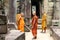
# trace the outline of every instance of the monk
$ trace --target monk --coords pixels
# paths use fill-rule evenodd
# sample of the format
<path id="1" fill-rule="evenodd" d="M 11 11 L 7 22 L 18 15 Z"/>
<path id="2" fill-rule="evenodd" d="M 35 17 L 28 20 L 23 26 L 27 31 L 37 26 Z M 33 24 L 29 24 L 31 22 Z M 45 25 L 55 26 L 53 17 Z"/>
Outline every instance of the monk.
<path id="1" fill-rule="evenodd" d="M 42 32 L 46 32 L 47 22 L 47 16 L 45 12 L 44 13 L 42 17 Z"/>
<path id="2" fill-rule="evenodd" d="M 22 31 L 23 33 L 24 31 L 24 25 L 25 25 L 23 16 L 25 15 L 22 13 L 21 14 L 17 14 L 16 19 L 17 17 L 17 22 L 18 30 Z"/>
<path id="3" fill-rule="evenodd" d="M 34 37 L 33 39 L 36 39 L 37 37 L 37 29 L 38 21 L 38 17 L 36 16 L 36 12 L 34 10 L 33 14 L 32 23 L 32 33 Z"/>

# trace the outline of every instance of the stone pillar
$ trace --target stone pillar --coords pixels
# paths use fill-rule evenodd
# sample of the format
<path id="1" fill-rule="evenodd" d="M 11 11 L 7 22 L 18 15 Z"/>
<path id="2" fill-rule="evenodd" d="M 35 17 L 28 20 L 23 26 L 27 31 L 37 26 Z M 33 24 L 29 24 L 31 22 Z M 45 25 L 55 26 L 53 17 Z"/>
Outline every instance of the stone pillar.
<path id="1" fill-rule="evenodd" d="M 16 21 L 16 20 L 17 8 L 18 5 L 17 0 L 14 0 L 14 2 L 15 14 L 14 13 L 15 17 L 15 23 Z"/>
<path id="2" fill-rule="evenodd" d="M 54 12 L 54 18 L 55 20 L 59 20 L 59 24 L 58 24 L 60 28 L 60 0 L 54 0 L 55 4 L 54 2 L 55 7 Z"/>
<path id="3" fill-rule="evenodd" d="M 25 0 L 25 17 L 27 18 L 31 18 L 31 0 Z"/>
<path id="4" fill-rule="evenodd" d="M 14 2 L 16 0 L 9 0 L 9 11 L 8 18 L 9 22 L 15 22 L 15 13 Z"/>
<path id="5" fill-rule="evenodd" d="M 60 26 L 60 0 L 59 1 L 59 5 L 58 3 L 59 7 L 58 10 L 59 8 L 59 14 L 56 16 L 59 17 L 59 28 Z M 56 14 L 57 14 L 57 13 L 56 12 Z"/>
<path id="6" fill-rule="evenodd" d="M 43 3 L 39 2 L 40 12 L 40 18 L 42 18 L 42 4 Z"/>
<path id="7" fill-rule="evenodd" d="M 44 10 L 47 14 L 48 10 L 48 0 L 44 0 Z"/>
<path id="8" fill-rule="evenodd" d="M 60 12 L 60 0 L 55 0 L 55 8 L 54 15 L 54 19 L 55 19 L 59 20 Z"/>
<path id="9" fill-rule="evenodd" d="M 7 16 L 9 12 L 9 0 L 4 0 L 4 3 L 5 7 L 4 5 L 5 12 L 6 17 Z"/>
<path id="10" fill-rule="evenodd" d="M 51 26 L 52 24 L 52 14 L 54 14 L 53 11 L 54 11 L 53 8 L 53 3 L 54 5 L 53 1 L 49 0 L 48 3 L 48 11 L 47 16 L 47 20 L 48 24 L 47 22 L 48 26 Z"/>
<path id="11" fill-rule="evenodd" d="M 31 0 L 25 0 L 25 14 L 26 24 L 29 25 L 30 25 L 30 21 L 31 15 Z"/>

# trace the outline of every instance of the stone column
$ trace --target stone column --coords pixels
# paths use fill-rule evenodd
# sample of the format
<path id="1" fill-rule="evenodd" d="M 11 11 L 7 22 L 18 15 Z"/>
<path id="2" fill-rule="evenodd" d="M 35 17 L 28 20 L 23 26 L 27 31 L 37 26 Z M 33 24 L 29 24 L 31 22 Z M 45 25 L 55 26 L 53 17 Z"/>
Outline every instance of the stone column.
<path id="1" fill-rule="evenodd" d="M 25 17 L 27 18 L 31 18 L 31 0 L 25 0 Z"/>
<path id="2" fill-rule="evenodd" d="M 4 0 L 4 3 L 5 7 L 4 5 L 5 12 L 6 17 L 7 16 L 9 12 L 9 0 Z"/>
<path id="3" fill-rule="evenodd" d="M 48 26 L 51 26 L 52 24 L 52 14 L 54 14 L 53 11 L 53 3 L 54 5 L 53 1 L 51 1 L 49 0 L 48 3 L 48 11 L 47 16 L 47 20 L 48 24 L 47 22 Z"/>
<path id="4" fill-rule="evenodd" d="M 40 18 L 42 18 L 42 4 L 43 3 L 39 2 L 40 12 Z"/>
<path id="5" fill-rule="evenodd" d="M 44 10 L 47 14 L 48 10 L 48 0 L 44 0 Z"/>
<path id="6" fill-rule="evenodd" d="M 25 0 L 25 14 L 26 24 L 29 25 L 30 25 L 30 21 L 31 15 L 31 0 Z"/>
<path id="7" fill-rule="evenodd" d="M 17 8 L 18 5 L 17 0 L 14 0 L 14 2 L 15 14 L 14 13 L 15 17 L 15 23 L 16 21 L 16 20 Z"/>
<path id="8" fill-rule="evenodd" d="M 59 20 L 59 23 L 58 24 L 60 28 L 60 0 L 56 0 L 54 1 L 55 3 L 55 7 L 54 14 L 54 18 L 55 20 Z"/>
<path id="9" fill-rule="evenodd" d="M 59 20 L 60 12 L 60 0 L 55 0 L 55 8 L 54 15 L 54 19 L 55 19 Z"/>
<path id="10" fill-rule="evenodd" d="M 9 22 L 15 22 L 15 13 L 14 2 L 16 0 L 9 0 L 9 12 L 8 16 Z"/>

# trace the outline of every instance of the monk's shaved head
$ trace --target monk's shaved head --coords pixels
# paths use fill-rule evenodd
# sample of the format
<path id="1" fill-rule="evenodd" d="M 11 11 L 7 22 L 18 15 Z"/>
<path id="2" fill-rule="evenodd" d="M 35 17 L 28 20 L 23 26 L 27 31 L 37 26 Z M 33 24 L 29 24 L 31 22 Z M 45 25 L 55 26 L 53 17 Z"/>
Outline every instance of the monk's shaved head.
<path id="1" fill-rule="evenodd" d="M 21 16 L 24 16 L 24 14 L 25 13 L 21 12 Z"/>

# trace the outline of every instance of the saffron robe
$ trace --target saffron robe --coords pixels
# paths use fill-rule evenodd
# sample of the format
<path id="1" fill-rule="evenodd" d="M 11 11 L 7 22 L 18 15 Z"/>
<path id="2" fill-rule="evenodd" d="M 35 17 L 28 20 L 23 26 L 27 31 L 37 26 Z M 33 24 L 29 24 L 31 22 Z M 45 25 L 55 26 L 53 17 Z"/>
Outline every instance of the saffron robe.
<path id="1" fill-rule="evenodd" d="M 38 17 L 36 16 L 35 15 L 32 19 L 32 32 L 33 36 L 36 36 L 37 34 L 37 29 L 38 21 Z"/>
<path id="2" fill-rule="evenodd" d="M 24 26 L 25 24 L 24 19 L 25 18 L 21 17 L 20 13 L 18 16 L 17 14 L 17 22 L 18 30 L 22 30 L 20 31 L 24 32 Z"/>
<path id="3" fill-rule="evenodd" d="M 43 13 L 42 20 L 42 30 L 44 30 L 47 26 L 47 15 L 44 15 Z"/>

